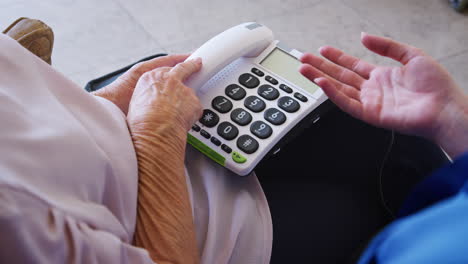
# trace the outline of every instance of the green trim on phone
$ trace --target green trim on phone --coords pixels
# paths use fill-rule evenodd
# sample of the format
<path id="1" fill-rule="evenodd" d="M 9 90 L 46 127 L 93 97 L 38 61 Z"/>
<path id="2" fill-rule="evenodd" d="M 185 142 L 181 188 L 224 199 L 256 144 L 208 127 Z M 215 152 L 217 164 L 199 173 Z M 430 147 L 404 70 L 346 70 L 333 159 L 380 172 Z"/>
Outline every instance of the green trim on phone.
<path id="1" fill-rule="evenodd" d="M 219 164 L 223 166 L 225 166 L 225 158 L 221 155 L 196 138 L 189 134 L 188 135 L 187 139 L 188 143 L 207 156 Z"/>

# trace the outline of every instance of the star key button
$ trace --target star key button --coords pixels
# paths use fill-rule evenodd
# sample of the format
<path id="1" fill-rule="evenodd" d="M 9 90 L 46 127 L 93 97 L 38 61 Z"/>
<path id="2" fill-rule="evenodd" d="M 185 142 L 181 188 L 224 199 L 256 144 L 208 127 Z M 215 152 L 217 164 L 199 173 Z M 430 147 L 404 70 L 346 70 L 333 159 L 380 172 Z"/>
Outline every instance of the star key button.
<path id="1" fill-rule="evenodd" d="M 202 124 L 207 127 L 211 127 L 209 128 L 216 126 L 216 125 L 219 121 L 219 119 L 218 115 L 214 112 L 208 109 L 203 110 L 203 114 L 199 121 Z"/>

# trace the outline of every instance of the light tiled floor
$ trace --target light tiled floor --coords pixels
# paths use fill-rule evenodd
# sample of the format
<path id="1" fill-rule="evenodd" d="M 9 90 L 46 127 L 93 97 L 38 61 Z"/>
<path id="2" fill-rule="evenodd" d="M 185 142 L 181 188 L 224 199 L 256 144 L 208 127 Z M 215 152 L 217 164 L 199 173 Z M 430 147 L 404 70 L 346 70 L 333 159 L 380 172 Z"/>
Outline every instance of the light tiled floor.
<path id="1" fill-rule="evenodd" d="M 270 27 L 279 39 L 301 50 L 314 52 L 322 45 L 334 45 L 355 55 L 376 63 L 392 63 L 365 50 L 359 43 L 360 31 L 384 35 L 421 47 L 447 67 L 461 86 L 468 92 L 468 16 L 455 13 L 448 5 L 448 0 L 246 0 L 233 0 L 229 1 L 213 0 L 98 0 L 43 0 L 39 1 L 23 0 L 0 0 L 0 26 L 5 27 L 18 17 L 25 16 L 41 19 L 54 28 L 56 38 L 53 65 L 59 70 L 82 86 L 89 80 L 126 65 L 148 55 L 161 52 L 188 52 L 196 48 L 213 35 L 229 27 L 245 21 L 257 21 Z"/>

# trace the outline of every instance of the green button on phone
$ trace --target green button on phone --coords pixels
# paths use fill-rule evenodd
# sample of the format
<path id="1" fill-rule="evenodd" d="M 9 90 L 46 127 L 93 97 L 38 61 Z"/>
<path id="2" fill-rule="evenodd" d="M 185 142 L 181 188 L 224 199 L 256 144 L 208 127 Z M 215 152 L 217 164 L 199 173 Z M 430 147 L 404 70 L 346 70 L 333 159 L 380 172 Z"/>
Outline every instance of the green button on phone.
<path id="1" fill-rule="evenodd" d="M 237 163 L 244 163 L 248 160 L 246 158 L 237 152 L 233 152 L 232 155 L 233 160 Z"/>

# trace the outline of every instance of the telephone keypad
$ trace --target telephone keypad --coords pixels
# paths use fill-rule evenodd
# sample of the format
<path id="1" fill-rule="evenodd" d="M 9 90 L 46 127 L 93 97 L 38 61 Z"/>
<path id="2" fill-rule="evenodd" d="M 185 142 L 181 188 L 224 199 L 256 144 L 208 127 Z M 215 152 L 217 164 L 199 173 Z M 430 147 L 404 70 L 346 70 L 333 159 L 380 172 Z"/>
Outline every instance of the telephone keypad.
<path id="1" fill-rule="evenodd" d="M 236 123 L 239 125 L 244 126 L 248 124 L 252 121 L 252 115 L 245 110 L 241 108 L 236 108 L 238 109 L 234 109 L 231 113 L 231 119 Z"/>
<path id="2" fill-rule="evenodd" d="M 288 96 L 283 96 L 285 97 L 281 97 L 278 101 L 278 106 L 285 111 L 291 113 L 293 113 L 299 110 L 300 106 L 298 102 L 292 98 Z"/>
<path id="3" fill-rule="evenodd" d="M 242 99 L 246 96 L 246 92 L 243 88 L 236 84 L 232 84 L 228 86 L 227 86 L 225 90 L 226 95 L 230 97 L 231 99 L 236 100 L 240 100 Z"/>
<path id="4" fill-rule="evenodd" d="M 262 85 L 258 88 L 258 94 L 264 98 L 268 100 L 274 100 L 278 98 L 279 96 L 279 92 L 277 89 L 270 85 L 266 84 Z"/>
<path id="5" fill-rule="evenodd" d="M 250 110 L 257 113 L 262 111 L 265 109 L 266 105 L 264 101 L 256 96 L 250 96 L 246 98 L 244 102 L 244 106 L 248 108 Z"/>
<path id="6" fill-rule="evenodd" d="M 227 140 L 231 140 L 237 137 L 237 136 L 239 132 L 238 128 L 229 122 L 223 122 L 218 125 L 217 131 L 220 136 Z"/>
<path id="7" fill-rule="evenodd" d="M 226 113 L 230 111 L 232 109 L 233 105 L 231 101 L 223 96 L 216 96 L 212 101 L 212 107 L 216 110 L 221 113 Z"/>
<path id="8" fill-rule="evenodd" d="M 270 108 L 266 110 L 264 114 L 264 118 L 269 122 L 274 125 L 279 125 L 283 124 L 286 120 L 286 115 L 282 112 L 279 110 L 275 108 Z"/>
<path id="9" fill-rule="evenodd" d="M 247 154 L 251 154 L 255 152 L 258 149 L 259 145 L 257 141 L 252 137 L 248 135 L 243 135 L 239 137 L 237 141 L 237 147 Z"/>
<path id="10" fill-rule="evenodd" d="M 250 89 L 257 87 L 260 83 L 259 79 L 253 75 L 249 73 L 245 73 L 239 76 L 239 83 L 243 85 L 248 88 L 252 88 Z"/>
<path id="11" fill-rule="evenodd" d="M 256 121 L 251 125 L 250 130 L 252 133 L 253 134 L 261 139 L 265 139 L 271 136 L 271 135 L 273 131 L 271 127 L 269 125 L 262 121 Z"/>
<path id="12" fill-rule="evenodd" d="M 298 111 L 301 105 L 297 100 L 306 103 L 309 99 L 304 95 L 297 92 L 293 94 L 293 89 L 285 84 L 279 84 L 278 80 L 268 75 L 256 68 L 252 68 L 250 73 L 243 73 L 238 77 L 239 84 L 230 84 L 225 89 L 225 94 L 228 98 L 220 95 L 215 97 L 212 101 L 212 107 L 221 114 L 229 114 L 232 121 L 237 125 L 242 126 L 246 126 L 250 124 L 250 134 L 246 134 L 239 136 L 239 130 L 233 123 L 226 121 L 219 123 L 220 118 L 216 113 L 206 108 L 200 121 L 200 123 L 207 127 L 214 127 L 217 125 L 217 134 L 223 139 L 212 137 L 207 131 L 195 126 L 191 128 L 195 131 L 199 131 L 202 136 L 208 139 L 215 145 L 219 147 L 228 154 L 233 153 L 233 159 L 238 163 L 243 163 L 245 158 L 239 153 L 235 151 L 225 144 L 223 144 L 222 139 L 229 141 L 236 139 L 236 146 L 243 152 L 247 154 L 251 154 L 257 151 L 259 147 L 259 143 L 256 138 L 263 140 L 269 138 L 274 133 L 275 126 L 279 126 L 286 122 L 287 116 L 283 111 L 290 113 L 294 113 Z M 231 100 L 238 101 L 243 100 L 243 104 L 246 108 L 237 108 L 233 109 L 233 104 Z M 267 105 L 264 100 L 271 101 L 276 101 L 278 108 L 275 107 L 266 109 Z M 247 96 L 247 90 L 241 86 L 251 89 L 259 88 L 255 92 L 258 96 L 253 95 Z M 253 114 L 247 110 L 254 112 L 263 114 L 264 120 L 259 120 L 257 114 Z M 292 96 L 280 97 L 280 90 Z M 261 77 L 265 76 L 263 84 L 256 76 Z"/>

